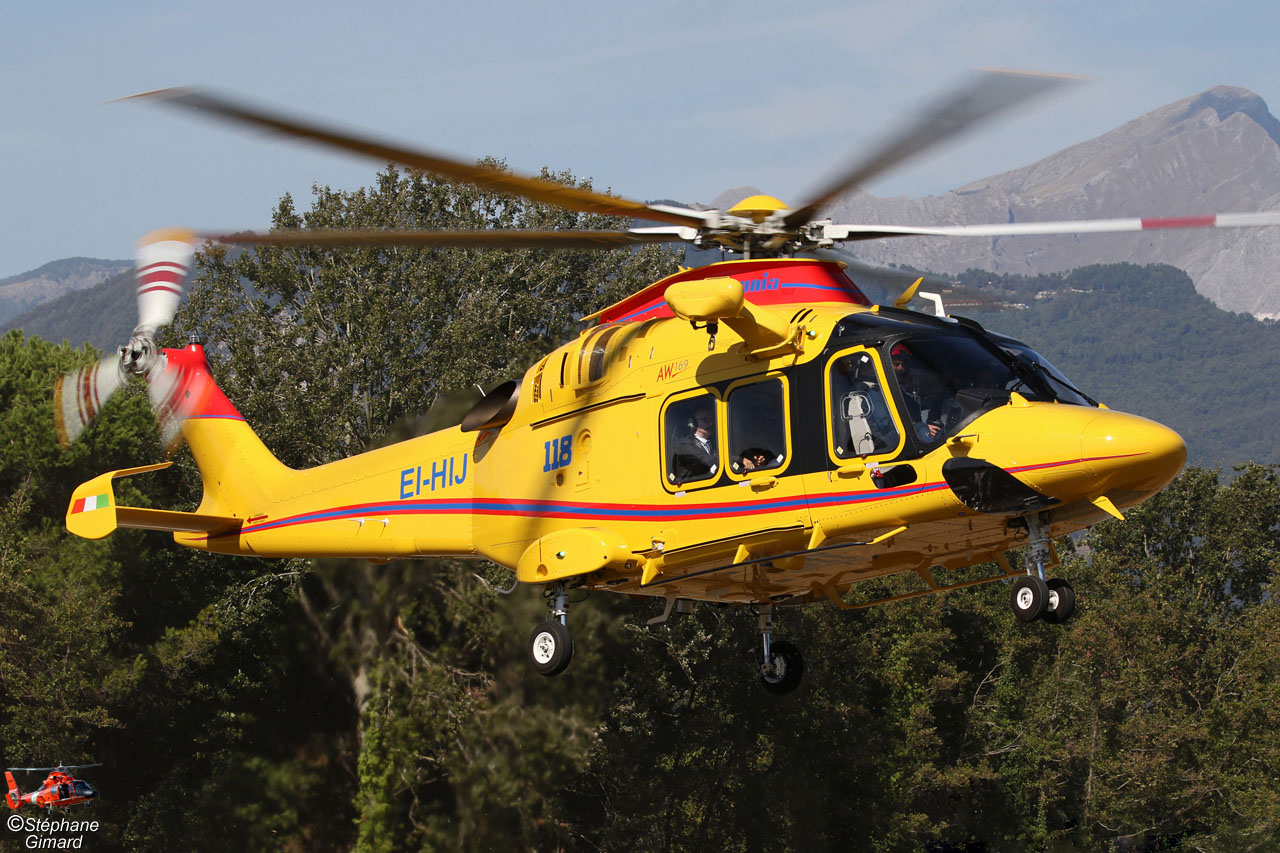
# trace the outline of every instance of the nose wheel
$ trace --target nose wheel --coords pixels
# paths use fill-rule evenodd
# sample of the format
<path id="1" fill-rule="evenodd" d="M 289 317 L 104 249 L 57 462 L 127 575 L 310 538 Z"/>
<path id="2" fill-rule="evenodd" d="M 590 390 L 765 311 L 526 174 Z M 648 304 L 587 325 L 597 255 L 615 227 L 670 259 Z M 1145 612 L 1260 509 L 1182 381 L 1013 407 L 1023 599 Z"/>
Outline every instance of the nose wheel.
<path id="1" fill-rule="evenodd" d="M 1013 586 L 1010 599 L 1011 608 L 1019 621 L 1028 622 L 1040 619 L 1056 624 L 1064 623 L 1075 611 L 1075 595 L 1071 586 L 1066 580 L 1059 578 L 1045 579 L 1044 565 L 1050 561 L 1049 540 L 1049 527 L 1038 514 L 1027 517 L 1027 526 L 1030 538 L 1026 559 L 1027 575 L 1016 580 Z"/>

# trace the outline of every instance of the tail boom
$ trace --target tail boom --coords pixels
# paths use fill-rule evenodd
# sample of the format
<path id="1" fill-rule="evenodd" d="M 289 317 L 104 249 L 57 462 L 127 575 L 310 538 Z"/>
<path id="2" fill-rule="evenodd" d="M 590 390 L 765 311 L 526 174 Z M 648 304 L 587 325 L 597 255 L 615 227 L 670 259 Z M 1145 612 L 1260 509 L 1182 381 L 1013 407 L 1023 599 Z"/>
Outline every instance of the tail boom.
<path id="1" fill-rule="evenodd" d="M 212 551 L 272 557 L 357 557 L 375 560 L 423 556 L 475 557 L 470 509 L 472 493 L 474 439 L 453 428 L 305 470 L 294 470 L 278 463 L 245 422 L 194 418 L 184 424 L 184 433 L 205 479 L 205 499 L 197 512 L 218 516 L 236 514 L 244 524 L 227 530 L 174 535 L 180 544 Z M 434 479 L 417 463 L 435 459 L 449 474 Z M 414 500 L 422 489 L 435 498 Z"/>
<path id="2" fill-rule="evenodd" d="M 153 397 L 163 422 L 180 427 L 202 476 L 203 498 L 195 513 L 117 505 L 111 482 L 118 478 L 158 470 L 171 463 L 123 469 L 102 474 L 75 489 L 67 515 L 67 529 L 85 538 L 102 538 L 121 526 L 170 532 L 184 546 L 223 553 L 276 557 L 359 557 L 375 560 L 414 556 L 476 556 L 471 516 L 477 437 L 454 428 L 305 470 L 290 469 L 272 454 L 211 378 L 202 347 L 195 343 L 181 350 L 164 350 L 166 365 L 163 380 L 152 383 Z"/>

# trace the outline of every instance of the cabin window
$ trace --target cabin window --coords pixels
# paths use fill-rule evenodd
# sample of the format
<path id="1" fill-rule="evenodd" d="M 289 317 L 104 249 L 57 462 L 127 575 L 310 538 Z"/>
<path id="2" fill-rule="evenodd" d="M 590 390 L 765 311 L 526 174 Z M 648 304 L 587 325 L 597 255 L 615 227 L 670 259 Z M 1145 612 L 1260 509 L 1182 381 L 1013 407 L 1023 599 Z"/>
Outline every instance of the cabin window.
<path id="1" fill-rule="evenodd" d="M 787 457 L 787 443 L 785 390 L 782 379 L 774 378 L 733 388 L 727 397 L 728 443 L 730 454 L 727 463 L 732 473 L 746 475 L 753 471 L 780 468 Z"/>
<path id="2" fill-rule="evenodd" d="M 898 449 L 901 437 L 885 392 L 883 379 L 872 354 L 863 349 L 836 356 L 829 366 L 829 381 L 833 448 L 836 456 L 843 459 L 887 454 Z"/>
<path id="3" fill-rule="evenodd" d="M 721 468 L 716 398 L 708 393 L 672 402 L 664 414 L 664 434 L 666 442 L 665 461 L 665 476 L 669 485 L 676 486 L 715 479 Z"/>

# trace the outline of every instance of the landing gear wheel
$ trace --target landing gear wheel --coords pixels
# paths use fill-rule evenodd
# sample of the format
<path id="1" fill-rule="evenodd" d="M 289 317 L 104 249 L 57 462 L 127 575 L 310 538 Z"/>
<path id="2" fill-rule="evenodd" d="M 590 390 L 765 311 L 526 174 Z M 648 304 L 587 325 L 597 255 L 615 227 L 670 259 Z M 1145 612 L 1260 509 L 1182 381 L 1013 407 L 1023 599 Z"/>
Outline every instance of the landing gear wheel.
<path id="1" fill-rule="evenodd" d="M 1015 615 L 1019 621 L 1027 622 L 1032 621 L 1044 614 L 1049 603 L 1049 590 L 1045 581 L 1035 576 L 1028 575 L 1018 578 L 1013 587 L 1011 597 L 1011 606 Z"/>
<path id="2" fill-rule="evenodd" d="M 1066 621 L 1072 616 L 1075 606 L 1075 597 L 1073 589 L 1067 581 L 1060 578 L 1054 578 L 1047 581 L 1047 586 L 1049 593 L 1048 605 L 1043 615 L 1044 620 L 1055 624 L 1060 624 Z"/>
<path id="3" fill-rule="evenodd" d="M 783 695 L 794 691 L 799 685 L 804 673 L 804 661 L 798 649 L 793 645 L 784 641 L 771 643 L 772 665 L 766 663 L 761 672 L 761 681 L 766 690 L 776 695 Z"/>
<path id="4" fill-rule="evenodd" d="M 535 628 L 529 639 L 529 660 L 534 669 L 543 676 L 551 676 L 559 674 L 567 668 L 573 656 L 573 640 L 567 627 L 557 621 L 547 621 Z"/>

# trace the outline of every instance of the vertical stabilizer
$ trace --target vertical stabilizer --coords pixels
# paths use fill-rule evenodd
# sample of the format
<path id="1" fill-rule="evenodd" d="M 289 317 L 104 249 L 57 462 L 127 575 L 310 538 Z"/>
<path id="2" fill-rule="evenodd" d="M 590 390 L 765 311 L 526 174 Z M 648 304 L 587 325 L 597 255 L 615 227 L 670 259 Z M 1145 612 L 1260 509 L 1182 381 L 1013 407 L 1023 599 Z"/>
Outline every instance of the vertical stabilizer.
<path id="1" fill-rule="evenodd" d="M 245 517 L 271 501 L 294 472 L 278 460 L 263 443 L 211 377 L 203 347 L 194 343 L 181 350 L 164 350 L 167 363 L 163 375 L 152 383 L 152 397 L 167 434 L 186 439 L 200 471 L 204 488 L 204 498 L 197 512 L 208 515 Z"/>

